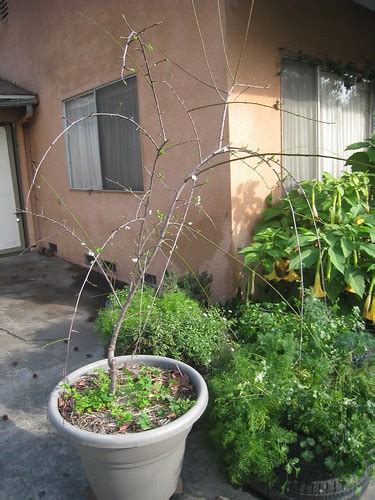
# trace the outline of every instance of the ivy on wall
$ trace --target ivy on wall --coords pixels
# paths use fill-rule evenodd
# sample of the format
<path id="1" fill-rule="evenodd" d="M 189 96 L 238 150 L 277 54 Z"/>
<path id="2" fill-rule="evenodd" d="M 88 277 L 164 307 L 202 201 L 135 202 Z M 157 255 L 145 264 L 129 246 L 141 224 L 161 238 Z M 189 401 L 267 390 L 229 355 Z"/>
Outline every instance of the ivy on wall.
<path id="1" fill-rule="evenodd" d="M 375 82 L 375 65 L 367 65 L 361 68 L 350 62 L 349 63 L 345 63 L 340 60 L 336 61 L 329 58 L 321 58 L 308 55 L 300 51 L 296 52 L 280 48 L 283 54 L 301 62 L 303 62 L 319 67 L 322 71 L 334 74 L 341 78 L 346 88 L 349 89 L 359 83 L 364 81 L 369 82 Z"/>

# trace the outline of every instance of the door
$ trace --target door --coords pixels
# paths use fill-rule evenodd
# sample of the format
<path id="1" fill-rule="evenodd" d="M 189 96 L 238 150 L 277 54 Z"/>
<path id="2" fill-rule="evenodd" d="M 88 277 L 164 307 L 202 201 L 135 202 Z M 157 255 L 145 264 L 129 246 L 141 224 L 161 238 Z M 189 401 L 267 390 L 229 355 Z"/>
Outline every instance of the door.
<path id="1" fill-rule="evenodd" d="M 17 209 L 20 208 L 20 199 L 17 178 L 14 150 L 11 127 L 9 124 L 5 126 L 0 126 L 0 254 L 8 253 L 22 249 L 24 246 L 24 238 L 22 222 L 22 217 L 16 215 Z"/>

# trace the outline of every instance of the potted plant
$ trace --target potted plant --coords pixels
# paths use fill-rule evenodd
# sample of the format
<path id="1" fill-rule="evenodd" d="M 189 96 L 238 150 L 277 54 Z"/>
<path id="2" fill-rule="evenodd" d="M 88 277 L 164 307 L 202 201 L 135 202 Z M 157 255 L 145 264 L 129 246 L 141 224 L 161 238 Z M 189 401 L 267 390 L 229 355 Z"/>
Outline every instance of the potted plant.
<path id="1" fill-rule="evenodd" d="M 52 392 L 48 406 L 49 420 L 58 432 L 70 439 L 79 452 L 85 471 L 97 498 L 153 500 L 165 500 L 174 493 L 182 466 L 186 438 L 192 426 L 205 410 L 209 398 L 205 381 L 197 371 L 182 360 L 206 370 L 221 346 L 225 345 L 227 323 L 215 307 L 203 308 L 181 289 L 171 286 L 159 297 L 152 287 L 139 288 L 134 294 L 123 322 L 118 331 L 118 346 L 120 353 L 151 352 L 158 355 L 138 355 L 116 356 L 115 391 L 111 390 L 112 382 L 106 359 L 92 363 L 68 375 Z M 130 288 L 126 287 L 110 295 L 105 307 L 98 313 L 97 324 L 107 340 L 111 338 L 119 322 L 121 306 L 129 295 Z M 144 332 L 140 336 L 140 325 L 144 322 Z"/>
<path id="2" fill-rule="evenodd" d="M 366 333 L 358 309 L 344 316 L 315 298 L 309 298 L 305 303 L 304 321 L 283 304 L 249 304 L 243 307 L 237 326 L 238 341 L 231 358 L 224 368 L 217 372 L 210 381 L 212 402 L 212 435 L 223 456 L 230 479 L 235 484 L 246 484 L 270 498 L 355 498 L 369 483 L 369 467 L 373 460 L 372 451 L 374 447 L 374 391 L 372 367 L 368 354 L 371 336 Z"/>
<path id="3" fill-rule="evenodd" d="M 142 355 L 144 356 L 123 356 L 116 358 L 119 386 L 118 398 L 110 395 L 110 382 L 107 371 L 107 360 L 97 361 L 75 371 L 53 390 L 48 403 L 48 414 L 50 422 L 59 433 L 70 439 L 78 451 L 88 479 L 98 499 L 166 500 L 174 494 L 182 465 L 186 438 L 192 426 L 205 410 L 208 399 L 207 387 L 201 375 L 194 369 L 184 363 L 164 357 Z M 82 420 L 76 418 L 77 425 L 73 425 L 65 417 L 74 415 L 71 405 L 79 402 L 87 411 L 86 416 L 92 416 L 95 409 L 99 412 L 101 419 L 105 421 L 104 429 L 108 429 L 110 420 L 110 433 L 90 431 L 82 428 Z M 138 410 L 147 408 L 148 401 L 133 401 L 140 398 L 151 400 L 160 408 L 169 402 L 162 416 L 169 423 L 150 429 L 152 422 L 146 419 L 147 412 Z M 167 387 L 160 382 L 169 372 L 171 382 L 188 389 L 190 395 L 195 395 L 187 398 L 173 398 L 170 393 L 166 394 Z M 146 367 L 153 367 L 153 370 L 146 370 L 146 376 L 138 374 Z M 131 425 L 138 428 L 139 432 L 128 432 Z M 135 415 L 130 413 L 132 408 L 139 417 L 135 426 Z M 150 380 L 150 373 L 154 373 L 157 382 Z M 156 416 L 155 421 L 160 423 L 160 416 Z M 127 399 L 128 405 L 120 404 Z M 179 418 L 172 419 L 172 413 Z M 86 414 L 82 412 L 84 421 Z"/>

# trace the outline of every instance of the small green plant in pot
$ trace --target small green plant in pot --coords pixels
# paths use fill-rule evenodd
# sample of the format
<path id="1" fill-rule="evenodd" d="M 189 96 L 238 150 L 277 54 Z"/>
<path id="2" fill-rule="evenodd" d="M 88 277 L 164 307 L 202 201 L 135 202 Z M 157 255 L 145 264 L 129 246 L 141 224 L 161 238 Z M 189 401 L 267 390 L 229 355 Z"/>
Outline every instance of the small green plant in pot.
<path id="1" fill-rule="evenodd" d="M 227 331 L 229 324 L 225 317 L 220 314 L 216 307 L 202 308 L 197 301 L 191 298 L 182 290 L 167 290 L 162 296 L 157 296 L 154 289 L 145 287 L 136 293 L 120 331 L 117 344 L 117 354 L 121 355 L 132 354 L 135 350 L 139 353 L 159 355 L 181 360 L 199 369 L 207 370 L 217 354 L 225 345 L 227 341 Z M 105 339 L 109 340 L 120 314 L 120 308 L 113 294 L 109 299 L 107 306 L 99 311 L 96 323 L 98 328 L 103 334 Z M 117 292 L 118 298 L 123 299 L 130 292 L 127 288 Z"/>
<path id="2" fill-rule="evenodd" d="M 371 452 L 375 444 L 373 367 L 368 356 L 370 337 L 366 334 L 358 310 L 344 317 L 314 298 L 307 301 L 304 320 L 281 304 L 250 304 L 244 307 L 238 325 L 239 342 L 225 368 L 215 374 L 210 381 L 212 400 L 212 435 L 223 456 L 231 481 L 237 484 L 249 483 L 270 488 L 293 498 L 296 489 L 314 479 L 332 481 L 338 478 L 344 484 L 355 489 L 356 482 L 366 474 L 367 467 L 373 459 Z"/>

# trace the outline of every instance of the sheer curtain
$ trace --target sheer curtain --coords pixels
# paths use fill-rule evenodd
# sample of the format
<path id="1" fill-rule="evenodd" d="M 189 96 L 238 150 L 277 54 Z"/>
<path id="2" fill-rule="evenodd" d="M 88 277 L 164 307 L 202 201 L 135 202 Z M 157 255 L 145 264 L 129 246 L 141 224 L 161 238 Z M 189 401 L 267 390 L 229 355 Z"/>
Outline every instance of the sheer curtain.
<path id="1" fill-rule="evenodd" d="M 316 153 L 317 121 L 318 110 L 317 101 L 317 88 L 316 69 L 312 66 L 302 62 L 285 59 L 283 63 L 283 68 L 281 82 L 281 87 L 283 103 L 282 124 L 282 153 L 289 153 L 312 154 Z M 294 178 L 299 181 L 317 176 L 317 163 L 315 158 L 302 157 L 293 157 L 283 156 L 282 162 L 286 175 L 290 174 L 286 180 L 287 187 L 291 188 L 295 183 Z"/>
<path id="2" fill-rule="evenodd" d="M 333 125 L 323 123 L 319 125 L 319 153 L 325 155 L 341 157 L 347 158 L 352 152 L 344 152 L 345 148 L 352 143 L 362 141 L 368 136 L 370 126 L 369 93 L 369 86 L 365 83 L 358 84 L 347 90 L 342 81 L 334 75 L 320 72 L 320 120 L 326 122 L 333 122 Z M 335 176 L 339 176 L 343 170 L 350 170 L 350 167 L 345 167 L 342 161 L 322 158 L 319 162 L 319 173 L 328 172 Z"/>
<path id="3" fill-rule="evenodd" d="M 281 85 L 283 103 L 282 124 L 282 153 L 299 153 L 318 154 L 341 157 L 347 157 L 351 153 L 343 151 L 349 144 L 363 140 L 368 136 L 370 128 L 370 86 L 365 82 L 346 89 L 341 79 L 329 73 L 320 72 L 318 68 L 305 63 L 284 58 Z M 298 181 L 311 178 L 321 178 L 323 172 L 328 172 L 335 176 L 339 176 L 345 169 L 344 162 L 339 160 L 294 157 L 283 157 L 282 161 L 286 175 L 289 171 Z M 289 190 L 295 183 L 290 176 L 285 183 Z"/>
<path id="4" fill-rule="evenodd" d="M 91 117 L 73 126 L 68 133 L 68 142 L 71 188 L 95 189 L 102 190 L 102 182 L 98 136 L 98 125 L 96 117 Z M 94 92 L 65 102 L 65 109 L 67 125 L 82 117 L 87 116 L 96 110 Z"/>

